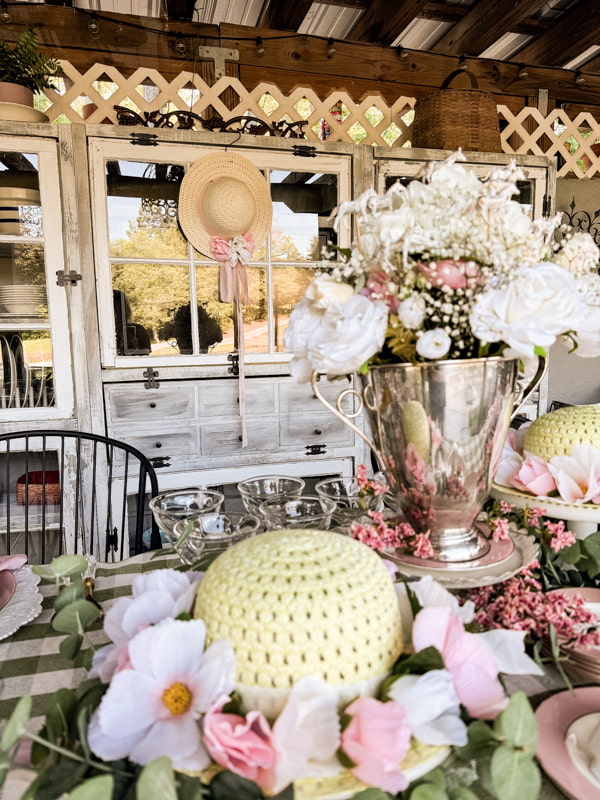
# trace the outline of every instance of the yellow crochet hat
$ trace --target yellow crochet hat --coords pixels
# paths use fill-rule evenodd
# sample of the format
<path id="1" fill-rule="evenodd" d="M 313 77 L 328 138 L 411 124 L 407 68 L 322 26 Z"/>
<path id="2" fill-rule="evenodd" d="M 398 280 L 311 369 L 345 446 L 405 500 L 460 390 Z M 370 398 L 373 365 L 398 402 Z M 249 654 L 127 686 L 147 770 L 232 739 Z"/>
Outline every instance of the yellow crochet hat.
<path id="1" fill-rule="evenodd" d="M 600 449 L 600 404 L 594 405 L 569 406 L 546 413 L 534 421 L 526 431 L 523 450 L 547 460 L 558 455 L 570 455 L 573 447 L 579 444 L 590 444 Z"/>
<path id="2" fill-rule="evenodd" d="M 257 535 L 233 546 L 219 556 L 208 568 L 197 593 L 193 616 L 203 618 L 207 629 L 207 644 L 223 637 L 231 640 L 236 656 L 236 686 L 246 707 L 260 710 L 269 718 L 276 716 L 284 705 L 291 688 L 302 677 L 316 674 L 338 690 L 340 702 L 348 702 L 358 695 L 374 694 L 402 651 L 402 630 L 400 610 L 395 588 L 382 560 L 373 550 L 347 536 L 327 531 L 305 530 L 278 530 Z"/>

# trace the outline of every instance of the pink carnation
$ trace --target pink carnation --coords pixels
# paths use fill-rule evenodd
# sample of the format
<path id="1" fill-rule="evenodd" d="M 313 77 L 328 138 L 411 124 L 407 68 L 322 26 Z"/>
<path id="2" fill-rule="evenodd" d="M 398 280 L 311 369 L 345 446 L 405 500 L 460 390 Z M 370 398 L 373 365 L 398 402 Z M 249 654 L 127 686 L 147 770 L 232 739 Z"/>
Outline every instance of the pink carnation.
<path id="1" fill-rule="evenodd" d="M 203 739 L 207 750 L 216 763 L 247 779 L 260 783 L 261 772 L 272 768 L 276 759 L 276 752 L 272 742 L 272 736 L 268 723 L 259 711 L 250 711 L 245 718 L 235 714 L 223 713 L 221 709 L 228 698 L 221 697 L 205 716 L 203 722 Z"/>
<path id="2" fill-rule="evenodd" d="M 407 752 L 410 744 L 411 730 L 407 722 L 405 709 L 395 701 L 383 702 L 367 697 L 361 697 L 351 703 L 344 712 L 353 718 L 341 735 L 341 748 L 354 764 L 350 771 L 356 777 L 368 785 L 373 786 L 394 794 L 406 788 L 408 784 L 408 780 L 400 768 L 400 764 Z"/>

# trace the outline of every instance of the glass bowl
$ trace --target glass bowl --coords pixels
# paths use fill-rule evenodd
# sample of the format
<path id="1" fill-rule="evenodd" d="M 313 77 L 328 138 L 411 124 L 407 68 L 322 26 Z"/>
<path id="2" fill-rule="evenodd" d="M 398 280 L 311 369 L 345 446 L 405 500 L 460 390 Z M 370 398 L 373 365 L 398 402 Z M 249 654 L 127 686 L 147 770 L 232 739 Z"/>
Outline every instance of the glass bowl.
<path id="1" fill-rule="evenodd" d="M 187 564 L 193 564 L 201 558 L 211 555 L 216 555 L 222 552 L 232 545 L 244 539 L 257 533 L 260 527 L 260 519 L 250 514 L 235 512 L 210 512 L 194 518 L 181 520 L 175 523 L 173 532 L 176 538 L 174 543 L 174 547 L 182 561 Z"/>
<path id="2" fill-rule="evenodd" d="M 360 495 L 360 485 L 354 477 L 339 477 L 321 480 L 315 484 L 315 490 L 318 495 L 333 500 L 336 504 L 336 508 L 332 515 L 332 519 L 339 527 L 347 527 L 357 520 L 366 515 L 368 510 L 377 511 L 382 505 L 382 497 L 372 494 Z"/>
<path id="3" fill-rule="evenodd" d="M 244 506 L 249 513 L 261 516 L 260 507 L 261 503 L 276 496 L 288 497 L 301 495 L 306 483 L 301 478 L 282 475 L 266 475 L 244 480 L 236 485 L 239 492 Z"/>
<path id="4" fill-rule="evenodd" d="M 301 495 L 297 496 L 276 496 L 261 503 L 259 507 L 260 513 L 264 518 L 267 529 L 302 528 L 327 530 L 331 523 L 331 518 L 336 506 L 333 500 L 317 495 Z"/>
<path id="5" fill-rule="evenodd" d="M 172 545 L 175 541 L 174 526 L 177 521 L 193 519 L 206 513 L 219 512 L 224 501 L 224 494 L 216 490 L 196 488 L 189 488 L 164 492 L 156 496 L 149 501 L 149 505 L 158 526 L 165 534 Z"/>

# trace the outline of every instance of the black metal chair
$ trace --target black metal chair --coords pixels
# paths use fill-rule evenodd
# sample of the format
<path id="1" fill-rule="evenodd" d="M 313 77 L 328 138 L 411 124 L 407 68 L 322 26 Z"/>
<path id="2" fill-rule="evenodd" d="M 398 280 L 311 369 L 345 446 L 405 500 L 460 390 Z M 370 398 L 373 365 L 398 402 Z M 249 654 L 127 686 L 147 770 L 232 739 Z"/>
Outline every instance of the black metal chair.
<path id="1" fill-rule="evenodd" d="M 143 532 L 150 531 L 149 549 L 161 548 L 160 532 L 148 507 L 148 501 L 158 493 L 158 480 L 154 469 L 144 454 L 126 443 L 97 434 L 68 430 L 34 430 L 0 434 L 0 553 L 25 552 L 31 563 L 45 563 L 57 555 L 78 553 L 95 556 L 99 561 L 120 560 L 145 549 Z"/>

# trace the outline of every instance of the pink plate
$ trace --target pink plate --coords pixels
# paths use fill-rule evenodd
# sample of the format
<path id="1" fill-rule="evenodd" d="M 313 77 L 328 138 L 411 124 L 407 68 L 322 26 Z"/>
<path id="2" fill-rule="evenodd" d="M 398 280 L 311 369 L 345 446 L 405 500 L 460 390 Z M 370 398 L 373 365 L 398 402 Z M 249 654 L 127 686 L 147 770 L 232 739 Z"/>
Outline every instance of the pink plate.
<path id="1" fill-rule="evenodd" d="M 4 570 L 0 572 L 0 610 L 4 608 L 12 598 L 16 589 L 16 578 L 12 571 Z"/>
<path id="2" fill-rule="evenodd" d="M 566 749 L 565 739 L 568 727 L 578 718 L 594 712 L 600 712 L 600 687 L 578 688 L 572 693 L 568 690 L 555 694 L 540 704 L 536 712 L 538 728 L 538 741 L 537 756 L 543 769 L 555 784 L 573 800 L 600 800 L 600 791 L 589 781 L 585 778 L 572 761 Z"/>

